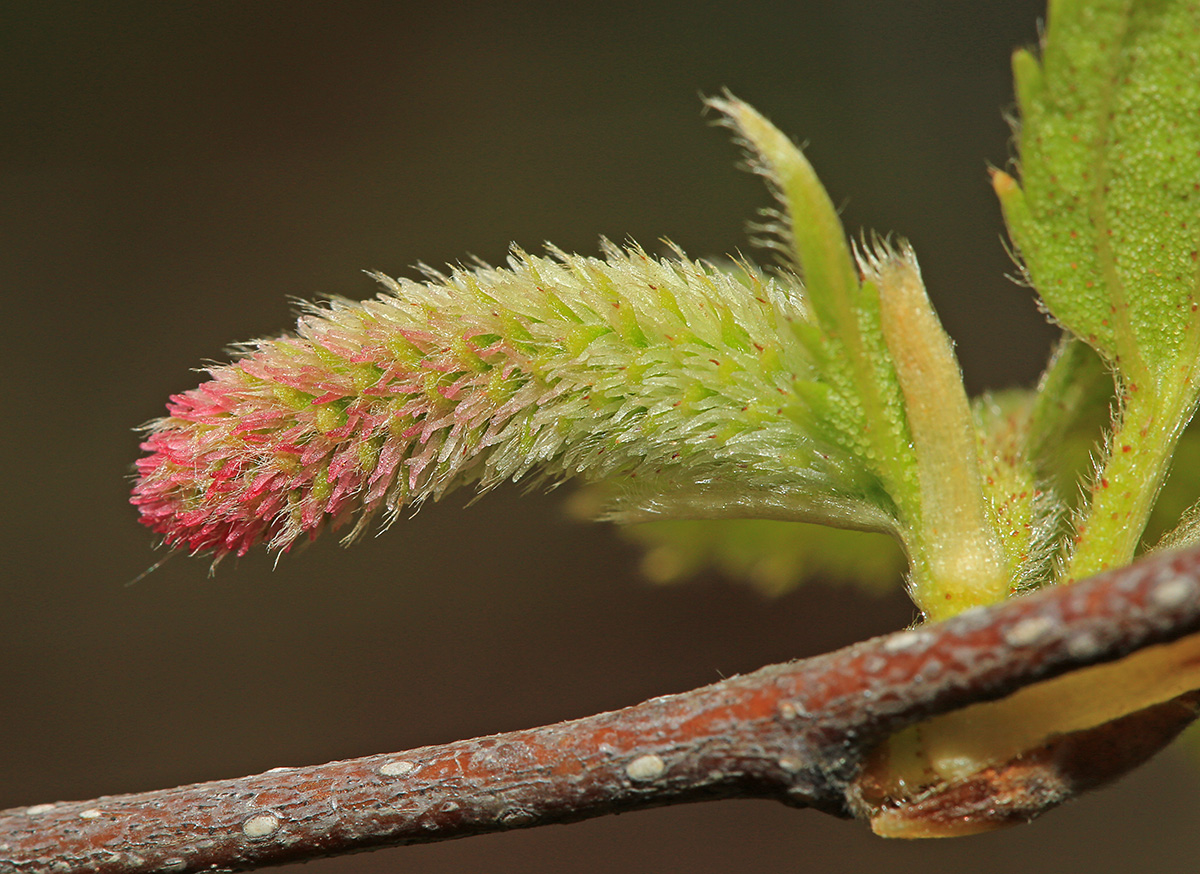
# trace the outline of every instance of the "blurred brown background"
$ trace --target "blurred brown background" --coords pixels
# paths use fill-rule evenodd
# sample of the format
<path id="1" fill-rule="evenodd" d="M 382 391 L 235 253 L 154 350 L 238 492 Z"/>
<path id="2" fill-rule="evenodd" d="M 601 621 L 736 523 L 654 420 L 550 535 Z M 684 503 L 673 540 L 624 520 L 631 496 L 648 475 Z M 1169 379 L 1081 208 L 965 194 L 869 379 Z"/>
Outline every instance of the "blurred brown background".
<path id="1" fill-rule="evenodd" d="M 595 252 L 597 237 L 675 240 L 693 255 L 718 255 L 746 245 L 743 224 L 766 200 L 756 179 L 732 169 L 737 153 L 701 116 L 698 95 L 729 86 L 803 141 L 854 234 L 865 226 L 910 237 L 974 391 L 1034 380 L 1051 338 L 1026 291 L 1014 287 L 984 169 L 1008 160 L 1009 50 L 1036 40 L 1040 2 L 534 3 L 420 10 L 406 3 L 7 3 L 0 7 L 0 264 L 3 424 L 0 807 L 139 790 L 396 749 L 582 716 L 898 628 L 913 616 L 903 596 L 877 599 L 834 584 L 815 584 L 774 602 L 712 575 L 676 589 L 652 589 L 636 577 L 637 553 L 606 528 L 565 520 L 560 498 L 503 489 L 468 508 L 458 495 L 345 552 L 331 539 L 277 565 L 263 554 L 225 562 L 211 579 L 206 561 L 178 557 L 135 586 L 126 584 L 159 556 L 125 500 L 138 423 L 160 414 L 167 395 L 195 384 L 194 368 L 235 342 L 289 325 L 294 297 L 374 294 L 363 268 L 401 273 L 421 259 L 434 265 L 472 255 L 498 262 L 511 241 Z M 950 843 L 883 843 L 860 826 L 764 802 L 716 803 L 314 863 L 307 872 L 748 871 L 1194 872 L 1200 850 L 1198 776 L 1169 755 L 1127 781 L 1023 829 Z"/>

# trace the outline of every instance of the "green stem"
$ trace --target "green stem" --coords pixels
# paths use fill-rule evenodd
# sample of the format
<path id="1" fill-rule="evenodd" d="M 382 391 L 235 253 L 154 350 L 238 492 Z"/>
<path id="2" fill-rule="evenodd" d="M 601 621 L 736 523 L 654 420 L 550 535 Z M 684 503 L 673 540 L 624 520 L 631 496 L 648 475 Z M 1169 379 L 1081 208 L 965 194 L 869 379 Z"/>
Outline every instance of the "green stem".
<path id="1" fill-rule="evenodd" d="M 1133 560 L 1159 492 L 1166 478 L 1178 438 L 1191 416 L 1192 392 L 1176 392 L 1172 398 L 1164 399 L 1153 391 L 1142 393 L 1132 384 L 1126 392 L 1120 420 L 1111 438 L 1107 457 L 1092 486 L 1086 515 L 1077 527 L 1074 548 L 1063 579 L 1068 582 L 1086 578 L 1106 569 L 1127 564 Z M 1188 403 L 1188 409 L 1181 409 L 1181 403 Z"/>

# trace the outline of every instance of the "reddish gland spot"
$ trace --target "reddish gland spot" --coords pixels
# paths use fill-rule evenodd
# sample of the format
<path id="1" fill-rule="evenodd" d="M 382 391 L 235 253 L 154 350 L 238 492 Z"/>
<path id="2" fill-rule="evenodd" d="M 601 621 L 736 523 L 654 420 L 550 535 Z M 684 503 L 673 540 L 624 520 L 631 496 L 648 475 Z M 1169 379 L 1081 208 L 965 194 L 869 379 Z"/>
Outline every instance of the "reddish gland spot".
<path id="1" fill-rule="evenodd" d="M 1131 451 L 1132 447 L 1129 445 L 1124 445 L 1120 448 L 1123 453 L 1127 453 Z"/>

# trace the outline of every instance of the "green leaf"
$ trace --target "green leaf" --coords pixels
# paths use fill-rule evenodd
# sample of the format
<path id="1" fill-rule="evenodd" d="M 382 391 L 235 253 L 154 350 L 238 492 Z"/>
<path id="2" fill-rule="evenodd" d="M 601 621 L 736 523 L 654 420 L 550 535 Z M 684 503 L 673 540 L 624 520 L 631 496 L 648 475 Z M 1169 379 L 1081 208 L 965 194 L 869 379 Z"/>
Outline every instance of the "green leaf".
<path id="1" fill-rule="evenodd" d="M 1078 517 L 1065 578 L 1079 578 L 1132 560 L 1167 470 L 1174 444 L 1194 412 L 1200 383 L 1200 287 L 1198 283 L 1200 224 L 1200 21 L 1194 4 L 1183 0 L 1075 2 L 1052 2 L 1041 62 L 1028 52 L 1017 52 L 1013 64 L 1021 121 L 1018 133 L 1020 185 L 1005 173 L 994 174 L 994 186 L 1028 275 L 1054 318 L 1106 360 L 1118 379 L 1117 415 L 1090 486 L 1087 504 Z"/>
<path id="2" fill-rule="evenodd" d="M 749 583 L 766 594 L 779 595 L 812 578 L 853 582 L 872 592 L 886 592 L 896 585 L 905 560 L 896 540 L 880 534 L 775 520 L 745 519 L 741 520 L 663 521 L 623 527 L 623 534 L 647 549 L 641 567 L 648 578 L 657 583 L 677 583 L 711 567 L 731 578 Z"/>
<path id="3" fill-rule="evenodd" d="M 1195 65 L 1200 57 L 1200 19 L 1190 2 L 1053 2 L 1041 65 L 1024 50 L 1013 57 L 1021 119 L 1019 134 L 1021 185 L 1002 198 L 1010 229 L 1037 290 L 1056 319 L 1132 378 L 1171 379 L 1180 359 L 1196 357 L 1197 234 L 1200 228 L 1200 81 Z"/>
<path id="4" fill-rule="evenodd" d="M 1115 401 L 1113 375 L 1094 351 L 1076 338 L 1066 334 L 1056 348 L 1037 388 L 1029 414 L 1028 450 L 1040 478 L 1051 483 L 1062 494 L 1070 493 L 1087 470 L 1099 436 L 1110 421 L 1112 407 Z"/>

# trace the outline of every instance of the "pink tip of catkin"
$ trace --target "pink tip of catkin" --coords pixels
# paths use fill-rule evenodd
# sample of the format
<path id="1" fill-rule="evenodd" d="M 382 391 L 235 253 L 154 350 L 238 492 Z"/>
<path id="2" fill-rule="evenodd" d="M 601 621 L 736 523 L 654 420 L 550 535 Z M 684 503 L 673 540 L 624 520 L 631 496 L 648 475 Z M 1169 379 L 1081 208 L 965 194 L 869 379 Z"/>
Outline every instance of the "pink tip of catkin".
<path id="1" fill-rule="evenodd" d="M 180 443 L 178 432 L 159 432 L 151 435 L 140 447 L 151 454 L 137 461 L 139 480 L 134 489 L 131 501 L 140 511 L 142 523 L 163 536 L 166 546 L 185 547 L 192 553 L 212 552 L 218 557 L 231 553 L 242 555 L 255 544 L 273 536 L 271 520 L 253 512 L 256 505 L 259 512 L 270 509 L 271 501 L 261 499 L 263 489 L 250 489 L 242 496 L 248 503 L 231 500 L 231 481 L 227 478 L 214 479 L 206 494 L 196 496 L 204 499 L 204 504 L 189 510 L 186 495 L 195 494 L 186 472 L 194 459 L 189 457 L 189 447 Z M 211 509 L 214 499 L 225 511 L 216 516 Z"/>
<path id="2" fill-rule="evenodd" d="M 462 320 L 449 320 L 455 332 L 426 351 L 409 344 L 416 357 L 400 364 L 393 350 L 396 330 L 359 307 L 346 307 L 301 319 L 299 336 L 257 342 L 244 358 L 210 370 L 210 378 L 195 389 L 170 397 L 166 417 L 149 425 L 131 501 L 140 511 L 142 523 L 163 536 L 166 545 L 214 555 L 243 554 L 260 542 L 277 551 L 288 551 L 297 541 L 356 520 L 355 534 L 382 508 L 393 518 L 402 505 L 444 492 L 479 454 L 462 449 L 470 434 L 501 426 L 516 411 L 470 401 L 486 394 L 490 368 L 510 363 L 499 358 L 483 367 L 466 366 L 452 355 L 468 356 L 468 365 L 482 360 L 462 335 Z M 425 318 L 440 318 L 433 310 Z"/>
<path id="3" fill-rule="evenodd" d="M 286 552 L 303 534 L 313 538 L 329 521 L 342 522 L 363 484 L 363 470 L 337 456 L 337 437 L 297 423 L 273 398 L 253 389 L 239 363 L 214 371 L 215 378 L 188 392 L 171 397 L 167 418 L 155 423 L 141 448 L 148 453 L 136 463 L 138 478 L 130 501 L 140 510 L 142 523 L 163 536 L 166 545 L 221 557 L 230 553 L 241 555 L 260 542 Z"/>

